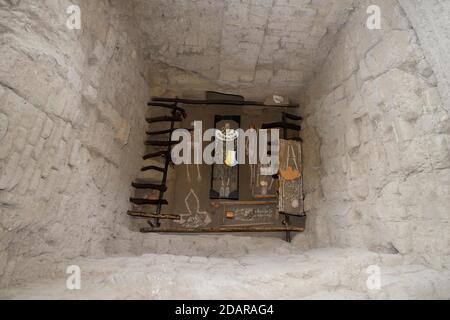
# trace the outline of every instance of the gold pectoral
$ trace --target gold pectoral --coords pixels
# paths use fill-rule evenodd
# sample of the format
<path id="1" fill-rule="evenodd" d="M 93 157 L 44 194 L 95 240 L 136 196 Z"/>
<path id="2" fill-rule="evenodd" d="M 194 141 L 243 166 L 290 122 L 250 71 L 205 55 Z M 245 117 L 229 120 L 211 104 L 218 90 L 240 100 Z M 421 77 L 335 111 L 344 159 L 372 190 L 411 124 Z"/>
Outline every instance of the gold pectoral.
<path id="1" fill-rule="evenodd" d="M 227 150 L 227 156 L 226 154 L 225 164 L 230 167 L 233 167 L 237 165 L 238 164 L 237 157 L 237 152 L 235 151 L 231 151 Z"/>
<path id="2" fill-rule="evenodd" d="M 290 166 L 288 166 L 287 170 L 280 170 L 280 174 L 285 180 L 290 181 L 298 179 L 301 175 L 299 170 L 295 170 Z"/>

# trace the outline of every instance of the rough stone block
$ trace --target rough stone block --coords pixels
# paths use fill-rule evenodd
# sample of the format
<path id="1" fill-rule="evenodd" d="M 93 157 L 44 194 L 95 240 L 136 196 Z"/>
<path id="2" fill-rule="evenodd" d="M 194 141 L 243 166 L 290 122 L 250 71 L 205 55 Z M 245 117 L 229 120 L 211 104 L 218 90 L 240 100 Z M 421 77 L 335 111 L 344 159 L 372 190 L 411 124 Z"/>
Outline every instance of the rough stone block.
<path id="1" fill-rule="evenodd" d="M 20 182 L 17 187 L 17 191 L 21 196 L 25 195 L 28 189 L 31 182 L 32 177 L 36 167 L 36 161 L 32 159 L 31 160 L 27 162 L 27 166 L 25 167 L 23 176 Z"/>
<path id="2" fill-rule="evenodd" d="M 15 152 L 10 156 L 8 161 L 5 166 L 1 172 L 0 183 L 0 190 L 10 190 L 14 188 L 17 184 L 23 174 L 23 169 L 19 165 L 20 157 L 19 153 Z"/>
<path id="3" fill-rule="evenodd" d="M 94 104 L 97 102 L 98 90 L 91 86 L 92 85 L 87 85 L 84 89 L 82 93 L 83 96 L 89 103 Z"/>
<path id="4" fill-rule="evenodd" d="M 45 145 L 46 141 L 45 139 L 41 138 L 40 138 L 36 144 L 33 150 L 32 156 L 34 160 L 39 160 L 44 150 Z"/>
<path id="5" fill-rule="evenodd" d="M 65 127 L 63 131 L 63 137 L 62 135 L 63 140 L 67 142 L 70 138 L 72 134 L 72 127 L 71 123 L 66 123 Z"/>
<path id="6" fill-rule="evenodd" d="M 15 131 L 14 144 L 15 150 L 19 152 L 22 152 L 25 147 L 27 143 L 27 133 L 28 133 L 26 129 L 22 127 L 20 127 Z"/>
<path id="7" fill-rule="evenodd" d="M 29 189 L 29 191 L 33 192 L 37 191 L 38 187 L 40 183 L 41 177 L 41 171 L 40 169 L 36 169 L 34 172 L 33 176 L 31 178 L 28 189 Z"/>
<path id="8" fill-rule="evenodd" d="M 360 146 L 360 136 L 359 129 L 356 123 L 352 122 L 348 127 L 345 136 L 346 143 L 348 148 L 351 149 L 355 148 L 359 146 Z"/>
<path id="9" fill-rule="evenodd" d="M 4 137 L 5 137 L 8 130 L 8 126 L 9 122 L 8 118 L 6 114 L 0 113 L 0 141 L 1 143 Z"/>
<path id="10" fill-rule="evenodd" d="M 56 170 L 60 170 L 65 164 L 67 155 L 66 154 L 67 150 L 66 145 L 67 143 L 62 140 L 61 140 L 56 150 L 55 158 L 53 159 L 52 168 L 52 169 Z"/>
<path id="11" fill-rule="evenodd" d="M 399 117 L 394 120 L 394 131 L 396 138 L 397 142 L 402 142 L 409 141 L 414 138 L 415 134 L 415 129 L 412 123 L 407 121 L 402 118 Z"/>
<path id="12" fill-rule="evenodd" d="M 412 140 L 405 149 L 401 151 L 401 166 L 406 174 L 410 174 L 414 172 L 418 172 L 422 170 L 430 168 L 430 161 L 428 153 L 426 149 L 426 144 L 424 144 L 422 140 Z"/>
<path id="13" fill-rule="evenodd" d="M 129 123 L 124 119 L 122 122 L 122 123 L 118 128 L 116 132 L 115 138 L 114 138 L 116 142 L 121 146 L 119 147 L 123 147 L 128 144 L 129 140 L 130 133 L 131 131 L 131 127 Z"/>
<path id="14" fill-rule="evenodd" d="M 431 163 L 434 169 L 442 169 L 450 167 L 450 153 L 448 145 L 448 135 L 432 135 L 429 139 L 428 148 L 430 153 L 430 157 Z"/>
<path id="15" fill-rule="evenodd" d="M 32 158 L 32 154 L 33 152 L 34 146 L 27 144 L 23 151 L 21 155 L 21 158 L 19 164 L 22 168 L 26 168 L 29 162 L 34 161 Z"/>
<path id="16" fill-rule="evenodd" d="M 54 122 L 49 118 L 48 117 L 45 121 L 42 132 L 41 133 L 41 137 L 45 139 L 49 138 L 52 133 L 54 126 Z"/>
<path id="17" fill-rule="evenodd" d="M 77 167 L 79 165 L 80 161 L 80 153 L 81 143 L 77 138 L 73 143 L 69 159 L 69 166 L 73 167 Z"/>
<path id="18" fill-rule="evenodd" d="M 388 70 L 398 67 L 403 64 L 410 63 L 415 63 L 418 58 L 415 54 L 414 48 L 411 44 L 412 33 L 409 31 L 400 31 L 396 30 L 387 34 L 382 41 L 368 52 L 365 59 L 364 65 L 366 68 L 361 79 L 366 79 L 370 77 L 374 78 Z"/>
<path id="19" fill-rule="evenodd" d="M 33 125 L 31 126 L 32 128 L 29 135 L 28 140 L 29 143 L 34 146 L 36 145 L 41 135 L 42 130 L 44 123 L 46 120 L 46 115 L 43 113 L 39 113 L 35 120 L 34 121 Z"/>
<path id="20" fill-rule="evenodd" d="M 13 146 L 13 137 L 12 133 L 7 133 L 0 142 L 0 160 L 6 159 L 10 153 L 11 150 Z"/>

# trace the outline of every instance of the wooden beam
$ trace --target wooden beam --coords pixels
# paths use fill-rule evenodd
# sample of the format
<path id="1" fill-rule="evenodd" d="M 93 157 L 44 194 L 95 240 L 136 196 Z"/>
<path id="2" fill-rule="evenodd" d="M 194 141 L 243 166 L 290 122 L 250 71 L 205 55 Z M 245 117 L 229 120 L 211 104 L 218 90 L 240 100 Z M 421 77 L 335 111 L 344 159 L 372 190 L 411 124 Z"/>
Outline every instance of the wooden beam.
<path id="1" fill-rule="evenodd" d="M 211 202 L 211 205 L 216 208 L 218 208 L 221 206 L 246 206 L 273 205 L 279 203 L 276 201 L 213 201 L 215 202 Z"/>
<path id="2" fill-rule="evenodd" d="M 166 214 L 156 214 L 143 212 L 137 211 L 128 211 L 128 215 L 137 218 L 146 218 L 151 219 L 153 218 L 167 220 L 180 220 L 182 216 L 178 215 Z"/>
<path id="3" fill-rule="evenodd" d="M 146 166 L 141 169 L 141 172 L 152 171 L 152 170 L 156 171 L 161 172 L 161 173 L 165 171 L 165 169 L 157 166 Z"/>
<path id="4" fill-rule="evenodd" d="M 167 200 L 151 199 L 132 198 L 130 198 L 130 202 L 137 205 L 168 205 L 168 204 Z"/>
<path id="5" fill-rule="evenodd" d="M 187 115 L 186 111 L 182 108 L 179 107 L 175 104 L 170 104 L 170 105 L 162 103 L 154 102 L 150 102 L 149 101 L 148 106 L 153 106 L 165 108 L 171 109 L 181 113 L 184 119 L 185 118 L 187 117 Z"/>
<path id="6" fill-rule="evenodd" d="M 145 145 L 149 146 L 166 147 L 170 147 L 172 146 L 180 143 L 180 141 L 170 141 L 152 140 L 147 140 L 149 141 L 145 141 Z"/>
<path id="7" fill-rule="evenodd" d="M 255 106 L 275 108 L 297 108 L 300 106 L 297 104 L 281 105 L 266 105 L 265 103 L 256 101 L 224 100 L 206 100 L 188 99 L 170 98 L 154 97 L 152 100 L 155 102 L 181 103 L 185 104 L 198 105 L 223 105 L 246 106 Z"/>
<path id="8" fill-rule="evenodd" d="M 163 192 L 167 191 L 167 186 L 165 185 L 161 185 L 149 183 L 143 183 L 133 182 L 131 186 L 137 189 L 144 189 L 157 190 Z"/>
<path id="9" fill-rule="evenodd" d="M 152 117 L 146 118 L 146 121 L 149 123 L 168 122 L 180 122 L 182 121 L 181 117 L 175 116 L 162 116 L 158 117 Z"/>
<path id="10" fill-rule="evenodd" d="M 163 228 L 159 229 L 149 228 L 142 228 L 141 231 L 143 233 L 257 233 L 280 232 L 303 232 L 305 228 L 297 227 L 214 227 L 192 228 L 187 228 L 177 227 L 175 228 Z"/>
<path id="11" fill-rule="evenodd" d="M 301 126 L 289 123 L 279 122 L 275 122 L 273 123 L 267 123 L 262 125 L 261 128 L 262 129 L 269 129 L 280 128 L 293 130 L 297 131 L 301 131 Z"/>
<path id="12" fill-rule="evenodd" d="M 166 151 L 158 151 L 158 152 L 146 154 L 143 158 L 144 160 L 148 160 L 153 158 L 162 157 L 170 157 L 170 152 Z"/>
<path id="13" fill-rule="evenodd" d="M 148 135 L 161 135 L 171 133 L 179 129 L 175 128 L 174 129 L 170 129 L 157 131 L 149 131 L 145 133 Z M 192 128 L 190 128 L 184 129 L 186 128 L 180 128 L 191 132 L 195 129 Z"/>
<path id="14" fill-rule="evenodd" d="M 301 121 L 304 120 L 303 117 L 297 115 L 291 114 L 284 112 L 283 111 L 283 116 L 288 119 L 297 121 Z"/>

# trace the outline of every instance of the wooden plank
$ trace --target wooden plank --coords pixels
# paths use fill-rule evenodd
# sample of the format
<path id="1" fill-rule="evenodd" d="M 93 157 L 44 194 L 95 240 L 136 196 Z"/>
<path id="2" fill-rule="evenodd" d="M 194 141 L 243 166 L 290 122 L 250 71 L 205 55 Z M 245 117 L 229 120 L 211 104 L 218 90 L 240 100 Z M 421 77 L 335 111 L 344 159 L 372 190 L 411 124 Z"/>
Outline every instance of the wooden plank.
<path id="1" fill-rule="evenodd" d="M 294 213 L 279 212 L 280 215 L 290 216 L 294 217 L 303 218 L 307 216 L 305 213 L 293 214 Z"/>
<path id="2" fill-rule="evenodd" d="M 154 97 L 152 100 L 155 102 L 181 103 L 185 104 L 198 105 L 218 105 L 251 106 L 255 106 L 275 108 L 298 108 L 300 104 L 280 105 L 275 105 L 265 104 L 264 102 L 252 101 L 248 101 L 242 100 L 244 101 L 234 100 L 208 100 L 188 99 L 170 98 Z"/>
<path id="3" fill-rule="evenodd" d="M 297 115 L 291 114 L 284 112 L 283 113 L 284 117 L 291 120 L 298 121 L 302 121 L 303 119 L 302 117 Z"/>
<path id="4" fill-rule="evenodd" d="M 170 157 L 170 152 L 166 151 L 160 151 L 158 152 L 147 154 L 143 157 L 144 160 L 148 160 L 153 158 L 162 157 Z"/>
<path id="5" fill-rule="evenodd" d="M 252 227 L 214 227 L 192 228 L 163 228 L 159 229 L 149 228 L 142 228 L 141 231 L 143 233 L 261 233 L 284 232 L 303 232 L 305 228 L 297 227 Z"/>
<path id="6" fill-rule="evenodd" d="M 279 198 L 275 195 L 255 195 L 254 198 L 259 199 L 276 199 Z"/>
<path id="7" fill-rule="evenodd" d="M 167 220 L 180 220 L 182 216 L 178 215 L 166 214 L 156 214 L 143 212 L 137 211 L 128 211 L 128 213 L 127 214 L 133 217 L 138 218 L 146 218 L 151 219 L 153 218 Z"/>
<path id="8" fill-rule="evenodd" d="M 167 200 L 162 200 L 148 199 L 134 198 L 130 198 L 130 202 L 137 205 L 168 205 L 168 204 Z"/>
<path id="9" fill-rule="evenodd" d="M 296 131 L 301 131 L 301 126 L 289 123 L 279 122 L 275 122 L 273 123 L 267 123 L 262 125 L 261 128 L 264 129 L 268 129 L 281 128 L 288 129 Z"/>
<path id="10" fill-rule="evenodd" d="M 175 116 L 162 116 L 158 117 L 154 117 L 146 118 L 146 121 L 149 123 L 166 122 L 180 122 L 182 121 L 181 117 Z"/>
<path id="11" fill-rule="evenodd" d="M 163 168 L 156 166 L 148 166 L 141 168 L 141 172 L 152 171 L 152 170 L 155 171 L 162 172 L 160 173 L 164 172 L 164 168 Z"/>
<path id="12" fill-rule="evenodd" d="M 149 135 L 162 135 L 171 133 L 179 129 L 175 128 L 174 129 L 170 129 L 157 131 L 147 131 L 146 134 Z M 195 129 L 191 128 L 179 128 L 185 130 L 192 132 Z"/>
<path id="13" fill-rule="evenodd" d="M 170 141 L 152 140 L 147 140 L 149 141 L 145 141 L 145 145 L 150 146 L 167 147 L 169 147 L 177 144 L 181 142 L 179 141 Z"/>
<path id="14" fill-rule="evenodd" d="M 163 185 L 154 184 L 150 183 L 143 183 L 133 182 L 131 186 L 137 189 L 144 189 L 157 190 L 163 192 L 167 191 L 167 186 Z"/>
<path id="15" fill-rule="evenodd" d="M 221 206 L 246 206 L 271 205 L 279 203 L 276 201 L 213 201 L 215 202 L 211 202 L 211 205 L 216 208 L 220 207 Z"/>
<path id="16" fill-rule="evenodd" d="M 177 104 L 169 104 L 154 102 L 150 102 L 149 101 L 148 106 L 153 106 L 165 108 L 171 109 L 181 113 L 183 117 L 184 118 L 188 117 L 187 116 L 185 109 L 178 107 Z"/>

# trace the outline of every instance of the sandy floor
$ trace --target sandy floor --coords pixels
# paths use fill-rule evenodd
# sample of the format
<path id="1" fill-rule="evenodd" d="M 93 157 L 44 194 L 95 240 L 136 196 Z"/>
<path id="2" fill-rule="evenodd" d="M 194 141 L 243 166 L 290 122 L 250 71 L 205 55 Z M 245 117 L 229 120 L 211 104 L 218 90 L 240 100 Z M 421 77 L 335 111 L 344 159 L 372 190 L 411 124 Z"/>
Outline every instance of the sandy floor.
<path id="1" fill-rule="evenodd" d="M 234 256 L 229 254 L 225 257 L 211 256 L 186 256 L 170 254 L 150 254 L 132 257 L 113 257 L 98 259 L 83 259 L 75 262 L 81 267 L 81 290 L 69 291 L 66 287 L 66 277 L 29 283 L 16 287 L 0 290 L 0 298 L 5 299 L 145 299 L 371 299 L 390 298 L 413 299 L 450 298 L 450 273 L 432 270 L 420 265 L 408 265 L 406 259 L 398 255 L 385 255 L 351 249 L 320 249 L 304 251 L 291 246 L 285 245 L 272 250 L 267 248 L 266 254 L 246 248 L 245 253 Z M 380 290 L 368 290 L 366 283 L 368 278 L 367 269 L 371 264 L 381 267 L 381 282 L 382 286 Z"/>

